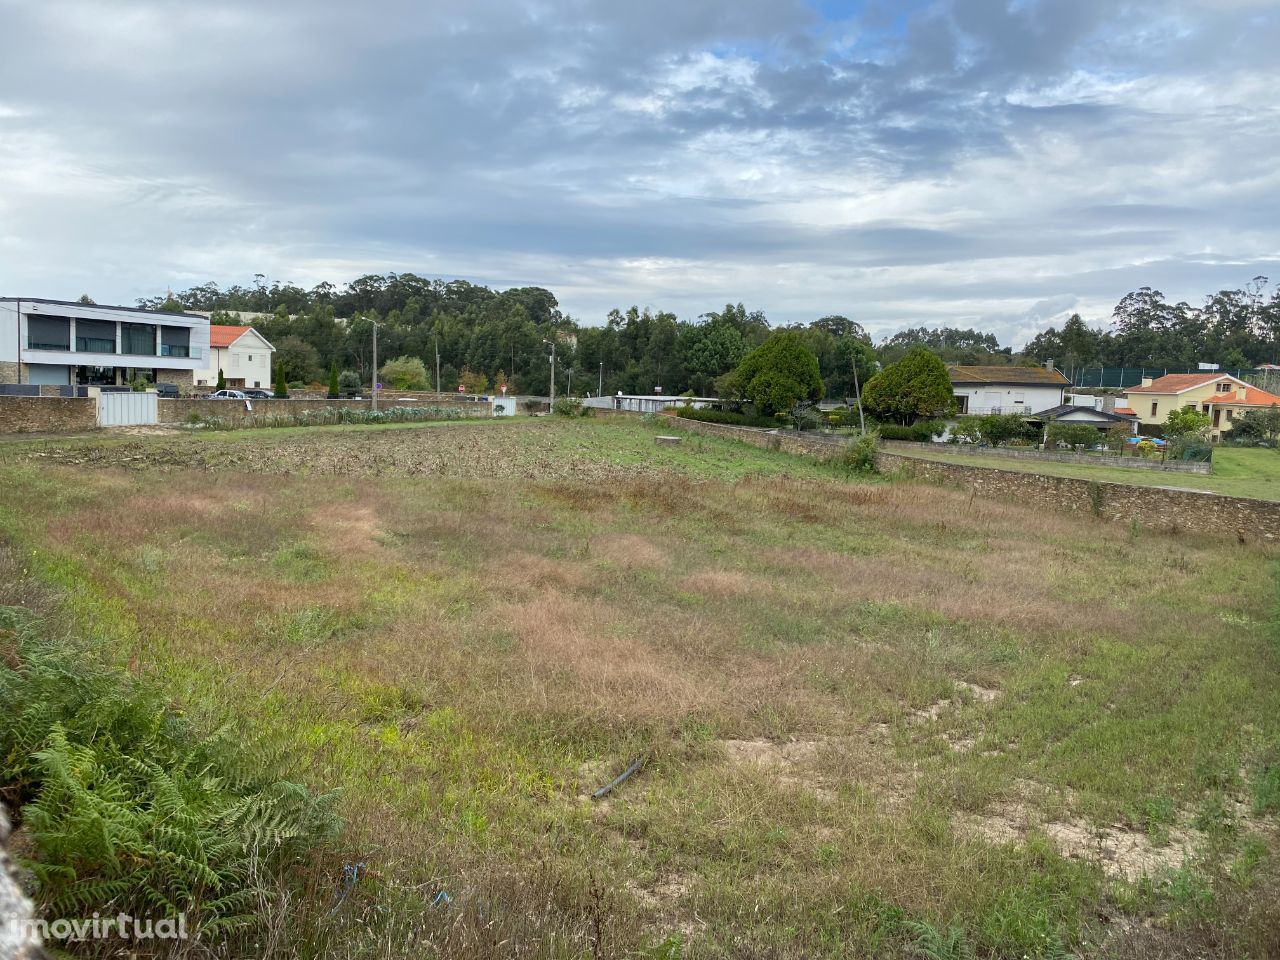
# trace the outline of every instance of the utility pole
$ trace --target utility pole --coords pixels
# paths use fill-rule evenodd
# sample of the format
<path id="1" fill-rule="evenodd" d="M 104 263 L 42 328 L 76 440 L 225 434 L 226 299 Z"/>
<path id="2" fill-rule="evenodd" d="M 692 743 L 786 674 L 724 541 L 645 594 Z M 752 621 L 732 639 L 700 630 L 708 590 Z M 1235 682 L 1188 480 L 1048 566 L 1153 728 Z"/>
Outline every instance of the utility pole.
<path id="1" fill-rule="evenodd" d="M 438 335 L 433 337 L 435 350 L 435 387 L 437 395 L 441 393 L 440 366 L 440 356 L 438 346 Z"/>
<path id="2" fill-rule="evenodd" d="M 599 383 L 597 396 L 603 396 L 603 362 L 601 361 L 599 365 Z"/>
<path id="3" fill-rule="evenodd" d="M 853 372 L 855 384 L 855 395 L 859 415 L 860 431 L 865 433 L 865 422 L 862 403 L 860 393 L 860 387 L 857 368 L 858 364 L 856 356 L 853 365 Z"/>
<path id="4" fill-rule="evenodd" d="M 372 393 L 372 410 L 376 412 L 378 408 L 378 376 L 377 345 L 378 325 L 377 321 L 370 321 L 373 325 L 372 355 L 373 371 L 371 379 Z"/>
<path id="5" fill-rule="evenodd" d="M 555 370 L 556 344 L 554 339 L 550 340 L 543 339 L 543 343 L 549 343 L 551 347 L 550 362 L 551 377 L 550 380 L 550 404 L 554 407 L 555 397 Z"/>

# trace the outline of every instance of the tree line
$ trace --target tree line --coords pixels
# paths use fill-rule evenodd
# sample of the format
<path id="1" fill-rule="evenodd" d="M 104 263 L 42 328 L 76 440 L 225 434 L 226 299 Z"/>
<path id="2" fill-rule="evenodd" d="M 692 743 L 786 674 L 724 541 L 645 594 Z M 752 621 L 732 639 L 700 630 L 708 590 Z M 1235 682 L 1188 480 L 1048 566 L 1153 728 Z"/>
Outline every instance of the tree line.
<path id="1" fill-rule="evenodd" d="M 507 382 L 516 393 L 546 394 L 551 384 L 550 343 L 555 341 L 557 391 L 579 394 L 605 392 L 718 395 L 745 358 L 778 330 L 792 331 L 816 360 L 826 398 L 848 398 L 879 369 L 921 346 L 947 363 L 1032 364 L 1052 359 L 1065 366 L 1106 365 L 1190 366 L 1207 358 L 1226 366 L 1250 366 L 1276 359 L 1280 325 L 1280 290 L 1267 295 L 1265 278 L 1257 278 L 1244 289 L 1213 294 L 1200 308 L 1167 303 L 1160 292 L 1146 287 L 1127 295 L 1116 308 L 1113 329 L 1099 330 L 1077 316 L 1036 336 L 1021 353 L 1001 345 L 992 333 L 953 327 L 907 329 L 875 343 L 857 321 L 835 314 L 784 327 L 772 327 L 764 314 L 733 303 L 686 321 L 667 311 L 634 307 L 612 310 L 602 325 L 586 325 L 563 313 L 553 292 L 537 286 L 497 290 L 459 280 L 426 279 L 410 273 L 363 276 L 341 286 L 323 282 L 309 290 L 258 275 L 251 286 L 206 284 L 137 302 L 145 308 L 212 312 L 213 323 L 249 322 L 239 314 L 255 314 L 252 324 L 277 347 L 276 359 L 289 382 L 322 383 L 333 369 L 352 372 L 366 385 L 372 376 L 372 331 L 377 323 L 380 361 L 417 358 L 429 386 L 436 386 L 437 356 L 440 388 L 451 392 L 462 382 L 470 392 L 484 392 Z"/>

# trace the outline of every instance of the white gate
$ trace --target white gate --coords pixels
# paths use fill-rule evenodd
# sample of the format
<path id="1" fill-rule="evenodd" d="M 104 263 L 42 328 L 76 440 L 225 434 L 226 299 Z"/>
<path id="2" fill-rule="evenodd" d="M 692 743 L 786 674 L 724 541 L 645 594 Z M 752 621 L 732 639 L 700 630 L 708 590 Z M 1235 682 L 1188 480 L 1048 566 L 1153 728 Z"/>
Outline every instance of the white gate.
<path id="1" fill-rule="evenodd" d="M 99 394 L 97 402 L 97 419 L 99 426 L 106 427 L 113 426 L 157 424 L 158 420 L 157 394 L 153 392 L 131 392 L 103 392 Z"/>

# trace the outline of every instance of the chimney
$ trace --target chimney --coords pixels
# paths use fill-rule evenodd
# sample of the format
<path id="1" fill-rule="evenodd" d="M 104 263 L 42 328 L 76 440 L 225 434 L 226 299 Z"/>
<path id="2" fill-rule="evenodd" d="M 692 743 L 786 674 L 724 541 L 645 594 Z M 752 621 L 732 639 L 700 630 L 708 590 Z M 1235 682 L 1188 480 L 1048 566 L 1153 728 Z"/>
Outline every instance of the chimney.
<path id="1" fill-rule="evenodd" d="M 1153 378 L 1149 377 L 1143 377 L 1142 379 L 1141 386 L 1144 388 L 1152 386 L 1153 382 Z"/>
<path id="2" fill-rule="evenodd" d="M 1051 372 L 1055 371 L 1055 364 L 1053 359 L 1050 359 L 1045 362 L 1045 369 Z"/>
<path id="3" fill-rule="evenodd" d="M 1116 399 L 1114 396 L 1106 395 L 1101 398 L 1102 404 L 1102 412 L 1113 413 L 1116 406 Z"/>

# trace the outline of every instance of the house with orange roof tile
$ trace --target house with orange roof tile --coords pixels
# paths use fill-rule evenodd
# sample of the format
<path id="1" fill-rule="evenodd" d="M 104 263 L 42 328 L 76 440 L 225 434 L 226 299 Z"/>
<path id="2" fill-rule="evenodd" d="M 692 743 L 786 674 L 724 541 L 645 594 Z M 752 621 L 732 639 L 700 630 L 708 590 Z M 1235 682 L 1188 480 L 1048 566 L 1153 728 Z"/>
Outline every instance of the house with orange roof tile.
<path id="1" fill-rule="evenodd" d="M 1141 386 L 1130 388 L 1126 393 L 1126 406 L 1132 409 L 1143 425 L 1163 424 L 1172 410 L 1187 407 L 1191 407 L 1211 416 L 1211 438 L 1217 440 L 1230 431 L 1235 420 L 1249 410 L 1280 406 L 1280 396 L 1253 386 L 1235 376 L 1213 372 L 1170 374 L 1154 379 L 1145 377 Z"/>
<path id="2" fill-rule="evenodd" d="M 274 346 L 250 326 L 222 325 L 210 325 L 209 364 L 195 372 L 195 385 L 199 387 L 214 387 L 221 369 L 227 389 L 251 388 L 271 388 Z"/>

